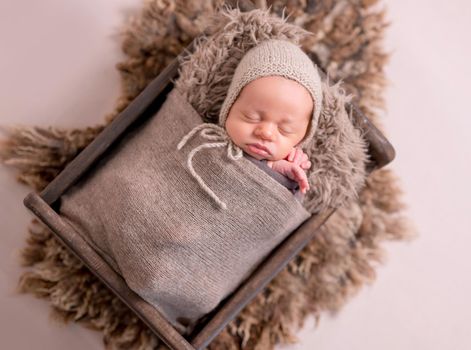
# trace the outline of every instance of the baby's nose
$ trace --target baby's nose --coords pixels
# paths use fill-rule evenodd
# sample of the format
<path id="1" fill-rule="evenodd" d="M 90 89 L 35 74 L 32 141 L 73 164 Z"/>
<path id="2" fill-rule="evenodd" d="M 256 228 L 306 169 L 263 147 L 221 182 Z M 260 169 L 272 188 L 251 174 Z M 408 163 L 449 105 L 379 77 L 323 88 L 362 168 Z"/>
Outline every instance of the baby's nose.
<path id="1" fill-rule="evenodd" d="M 255 130 L 255 132 L 256 136 L 269 140 L 273 138 L 274 133 L 273 129 L 273 125 L 269 124 L 259 124 Z"/>

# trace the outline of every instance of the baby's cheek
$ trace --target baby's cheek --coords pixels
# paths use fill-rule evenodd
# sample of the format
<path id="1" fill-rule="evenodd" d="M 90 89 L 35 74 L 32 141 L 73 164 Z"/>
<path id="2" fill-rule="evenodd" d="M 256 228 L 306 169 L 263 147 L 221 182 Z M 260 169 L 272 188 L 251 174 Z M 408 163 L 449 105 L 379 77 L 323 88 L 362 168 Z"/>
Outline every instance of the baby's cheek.
<path id="1" fill-rule="evenodd" d="M 229 138 L 237 145 L 240 143 L 238 139 L 239 139 L 239 133 L 238 133 L 236 125 L 229 120 L 226 122 L 225 129 L 226 127 L 226 132 Z"/>
<path id="2" fill-rule="evenodd" d="M 281 158 L 287 160 L 289 156 L 291 153 L 295 148 L 290 148 L 288 152 L 284 154 L 283 158 Z"/>

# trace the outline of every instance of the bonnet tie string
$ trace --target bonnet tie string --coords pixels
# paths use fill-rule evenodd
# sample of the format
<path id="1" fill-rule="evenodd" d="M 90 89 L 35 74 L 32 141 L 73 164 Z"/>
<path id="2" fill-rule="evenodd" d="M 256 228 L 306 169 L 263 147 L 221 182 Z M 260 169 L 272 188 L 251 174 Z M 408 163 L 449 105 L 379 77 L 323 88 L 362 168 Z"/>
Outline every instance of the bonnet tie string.
<path id="1" fill-rule="evenodd" d="M 208 187 L 204 181 L 196 172 L 193 167 L 192 160 L 196 153 L 203 149 L 208 148 L 224 147 L 227 146 L 227 155 L 230 160 L 239 160 L 243 155 L 243 151 L 236 145 L 233 142 L 228 135 L 224 128 L 216 124 L 210 123 L 204 123 L 196 126 L 186 135 L 182 139 L 177 146 L 177 150 L 181 149 L 193 135 L 200 131 L 200 136 L 206 139 L 214 142 L 206 142 L 192 149 L 188 155 L 187 166 L 191 174 L 196 180 L 200 186 L 217 204 L 217 205 L 223 209 L 227 209 L 227 205 L 219 199 L 217 195 Z"/>

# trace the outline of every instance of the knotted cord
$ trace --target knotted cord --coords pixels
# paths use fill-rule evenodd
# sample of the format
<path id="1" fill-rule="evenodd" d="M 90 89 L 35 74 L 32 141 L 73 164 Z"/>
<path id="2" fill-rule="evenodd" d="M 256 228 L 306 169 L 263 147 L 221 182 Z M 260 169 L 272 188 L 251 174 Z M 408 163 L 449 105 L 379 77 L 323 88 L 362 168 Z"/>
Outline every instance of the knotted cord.
<path id="1" fill-rule="evenodd" d="M 222 147 L 227 146 L 227 155 L 230 160 L 239 160 L 243 155 L 242 149 L 235 145 L 228 135 L 225 129 L 217 124 L 209 123 L 203 123 L 195 127 L 188 133 L 184 136 L 177 146 L 177 150 L 180 150 L 188 141 L 192 137 L 200 130 L 200 136 L 208 140 L 217 142 L 206 142 L 196 147 L 189 152 L 187 162 L 187 166 L 191 174 L 197 181 L 202 189 L 223 209 L 227 209 L 227 205 L 219 199 L 217 195 L 208 187 L 204 181 L 196 172 L 192 164 L 192 160 L 196 153 L 203 149 Z"/>

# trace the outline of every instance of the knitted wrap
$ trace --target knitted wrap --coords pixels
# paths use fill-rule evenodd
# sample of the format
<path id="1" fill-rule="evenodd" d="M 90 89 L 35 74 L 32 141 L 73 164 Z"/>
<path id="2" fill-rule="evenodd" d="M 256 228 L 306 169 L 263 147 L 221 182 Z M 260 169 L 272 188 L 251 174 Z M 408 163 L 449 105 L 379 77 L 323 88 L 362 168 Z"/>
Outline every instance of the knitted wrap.
<path id="1" fill-rule="evenodd" d="M 131 289 L 156 308 L 181 332 L 190 331 L 200 318 L 212 310 L 243 281 L 280 242 L 310 216 L 290 190 L 268 171 L 244 157 L 234 162 L 222 147 L 214 147 L 210 151 L 197 153 L 193 166 L 227 204 L 227 210 L 220 210 L 199 186 L 185 166 L 190 153 L 210 139 L 219 144 L 218 132 L 197 133 L 186 140 L 188 146 L 177 151 L 177 145 L 186 133 L 202 123 L 202 118 L 177 90 L 173 89 L 157 113 L 123 139 L 83 177 L 61 197 L 60 213 L 65 223 L 78 233 L 126 282 Z"/>
<path id="2" fill-rule="evenodd" d="M 228 90 L 227 96 L 222 105 L 219 117 L 219 125 L 224 127 L 228 115 L 231 107 L 237 98 L 243 87 L 255 79 L 267 76 L 281 76 L 296 81 L 307 89 L 311 95 L 314 103 L 314 107 L 309 130 L 299 146 L 303 148 L 307 146 L 313 137 L 317 126 L 322 104 L 322 95 L 321 80 L 316 67 L 309 57 L 306 55 L 300 47 L 290 41 L 277 39 L 269 39 L 262 42 L 248 51 L 243 57 L 237 67 Z"/>

